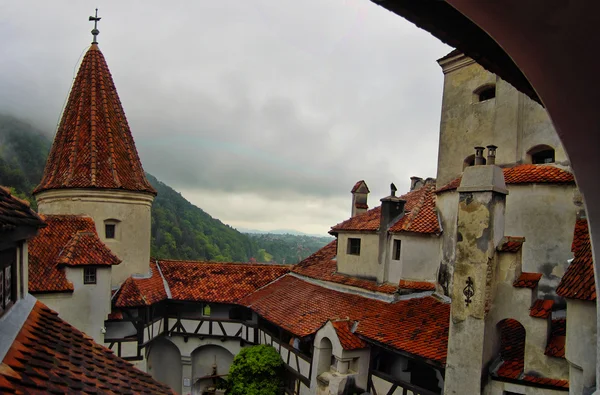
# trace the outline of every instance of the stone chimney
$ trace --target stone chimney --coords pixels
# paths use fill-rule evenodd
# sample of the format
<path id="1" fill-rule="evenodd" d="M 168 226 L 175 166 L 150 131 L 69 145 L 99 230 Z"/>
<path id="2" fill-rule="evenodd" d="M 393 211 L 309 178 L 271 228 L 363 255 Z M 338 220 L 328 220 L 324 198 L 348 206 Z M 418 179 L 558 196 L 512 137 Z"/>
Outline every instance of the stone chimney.
<path id="1" fill-rule="evenodd" d="M 387 281 L 387 270 L 386 265 L 388 261 L 386 254 L 387 254 L 387 247 L 389 243 L 389 236 L 388 232 L 390 227 L 403 215 L 406 201 L 396 196 L 397 187 L 392 183 L 390 186 L 391 191 L 389 196 L 381 199 L 381 204 L 380 223 L 378 232 L 379 238 L 379 250 L 378 257 L 379 269 L 377 275 L 378 284 Z"/>
<path id="2" fill-rule="evenodd" d="M 489 352 L 485 339 L 495 335 L 486 332 L 486 300 L 493 300 L 493 277 L 496 270 L 496 248 L 501 242 L 504 236 L 504 216 L 507 191 L 502 169 L 492 164 L 467 167 L 464 171 L 460 186 L 457 190 L 459 194 L 457 217 L 456 256 L 453 266 L 453 279 L 450 293 L 452 297 L 447 361 L 444 394 L 448 395 L 471 394 L 481 394 L 481 376 L 472 372 L 481 372 L 487 362 L 485 358 Z M 476 147 L 476 153 L 482 161 L 483 147 Z M 495 155 L 495 146 L 492 151 Z"/>
<path id="3" fill-rule="evenodd" d="M 487 148 L 488 148 L 487 165 L 495 165 L 496 153 L 496 151 L 498 147 L 494 145 L 488 145 Z"/>
<path id="4" fill-rule="evenodd" d="M 485 164 L 485 160 L 483 156 L 484 148 L 485 147 L 477 146 L 475 148 L 474 146 L 475 152 L 474 165 L 476 166 Z"/>
<path id="5" fill-rule="evenodd" d="M 425 184 L 422 178 L 421 177 L 413 176 L 414 177 L 410 177 L 411 181 L 411 184 L 410 191 L 418 190 L 419 189 Z"/>
<path id="6" fill-rule="evenodd" d="M 361 214 L 365 213 L 368 209 L 367 201 L 369 192 L 370 192 L 364 180 L 362 180 L 357 182 L 351 190 L 352 196 L 351 218 Z"/>

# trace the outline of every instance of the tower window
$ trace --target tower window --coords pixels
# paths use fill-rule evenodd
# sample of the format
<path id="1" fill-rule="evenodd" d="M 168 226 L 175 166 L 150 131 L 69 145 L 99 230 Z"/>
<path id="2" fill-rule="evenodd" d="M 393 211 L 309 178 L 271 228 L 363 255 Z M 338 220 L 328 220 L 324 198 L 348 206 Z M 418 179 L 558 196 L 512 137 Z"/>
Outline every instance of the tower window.
<path id="1" fill-rule="evenodd" d="M 482 102 L 495 98 L 496 94 L 496 86 L 494 85 L 484 85 L 476 90 L 474 93 L 475 97 L 475 102 Z"/>
<path id="2" fill-rule="evenodd" d="M 555 150 L 551 146 L 545 145 L 539 145 L 530 149 L 527 153 L 529 163 L 535 164 L 539 164 L 554 163 L 555 161 Z"/>
<path id="3" fill-rule="evenodd" d="M 84 278 L 84 284 L 96 284 L 97 282 L 97 269 L 94 267 L 85 267 L 84 270 L 83 274 Z"/>
<path id="4" fill-rule="evenodd" d="M 349 238 L 348 241 L 348 248 L 347 253 L 351 255 L 360 255 L 361 239 L 359 238 Z"/>
<path id="5" fill-rule="evenodd" d="M 393 260 L 400 260 L 401 250 L 401 240 L 394 240 L 393 247 Z"/>
<path id="6" fill-rule="evenodd" d="M 114 239 L 115 237 L 116 224 L 105 224 L 105 238 L 108 239 Z"/>

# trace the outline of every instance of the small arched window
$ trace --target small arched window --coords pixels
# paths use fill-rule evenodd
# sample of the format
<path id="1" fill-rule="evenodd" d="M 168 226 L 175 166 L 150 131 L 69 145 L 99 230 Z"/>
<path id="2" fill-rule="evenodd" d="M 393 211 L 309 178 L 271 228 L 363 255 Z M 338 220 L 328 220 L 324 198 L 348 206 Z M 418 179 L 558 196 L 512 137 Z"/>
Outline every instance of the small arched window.
<path id="1" fill-rule="evenodd" d="M 533 164 L 538 164 L 555 163 L 555 150 L 551 146 L 545 145 L 539 145 L 530 149 L 527 153 L 528 161 Z"/>
<path id="2" fill-rule="evenodd" d="M 481 87 L 474 91 L 475 99 L 476 102 L 481 102 L 489 100 L 495 98 L 496 94 L 496 86 L 492 84 L 488 84 Z"/>

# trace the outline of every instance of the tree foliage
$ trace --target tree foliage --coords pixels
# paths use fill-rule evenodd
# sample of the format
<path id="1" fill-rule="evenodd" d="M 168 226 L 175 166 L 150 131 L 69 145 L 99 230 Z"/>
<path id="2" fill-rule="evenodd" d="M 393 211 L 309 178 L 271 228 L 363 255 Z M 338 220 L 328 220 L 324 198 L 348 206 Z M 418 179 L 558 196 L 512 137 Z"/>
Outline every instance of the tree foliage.
<path id="1" fill-rule="evenodd" d="M 278 352 L 272 346 L 264 345 L 258 345 L 244 348 L 236 355 L 230 368 L 227 384 L 227 395 L 276 395 L 282 393 L 283 383 L 284 367 L 283 362 Z"/>
<path id="2" fill-rule="evenodd" d="M 326 245 L 334 239 L 330 237 L 319 237 L 306 235 L 276 234 L 266 233 L 268 234 L 247 233 L 251 240 L 257 244 L 259 249 L 256 259 L 260 262 L 273 262 L 281 264 L 295 264 L 306 258 Z"/>

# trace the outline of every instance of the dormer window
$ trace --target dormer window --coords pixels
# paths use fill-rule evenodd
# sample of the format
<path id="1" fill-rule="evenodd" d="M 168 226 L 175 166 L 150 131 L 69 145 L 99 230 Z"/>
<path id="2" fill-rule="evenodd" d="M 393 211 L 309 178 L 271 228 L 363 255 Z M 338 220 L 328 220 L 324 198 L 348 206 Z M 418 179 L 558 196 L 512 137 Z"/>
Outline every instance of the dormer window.
<path id="1" fill-rule="evenodd" d="M 347 253 L 350 255 L 360 255 L 361 239 L 359 238 L 349 238 L 348 241 L 348 246 Z"/>
<path id="2" fill-rule="evenodd" d="M 97 271 L 96 267 L 85 267 L 84 270 L 83 274 L 84 278 L 84 284 L 96 284 L 97 282 Z"/>
<path id="3" fill-rule="evenodd" d="M 547 145 L 538 145 L 529 150 L 527 154 L 529 159 L 532 164 L 540 164 L 555 163 L 555 150 L 551 147 Z"/>
<path id="4" fill-rule="evenodd" d="M 496 86 L 493 84 L 489 84 L 481 87 L 474 91 L 474 101 L 477 102 L 483 102 L 495 98 L 496 94 Z"/>
<path id="5" fill-rule="evenodd" d="M 0 316 L 13 305 L 16 299 L 16 268 L 17 264 L 16 257 L 16 249 L 10 249 L 0 252 Z"/>

